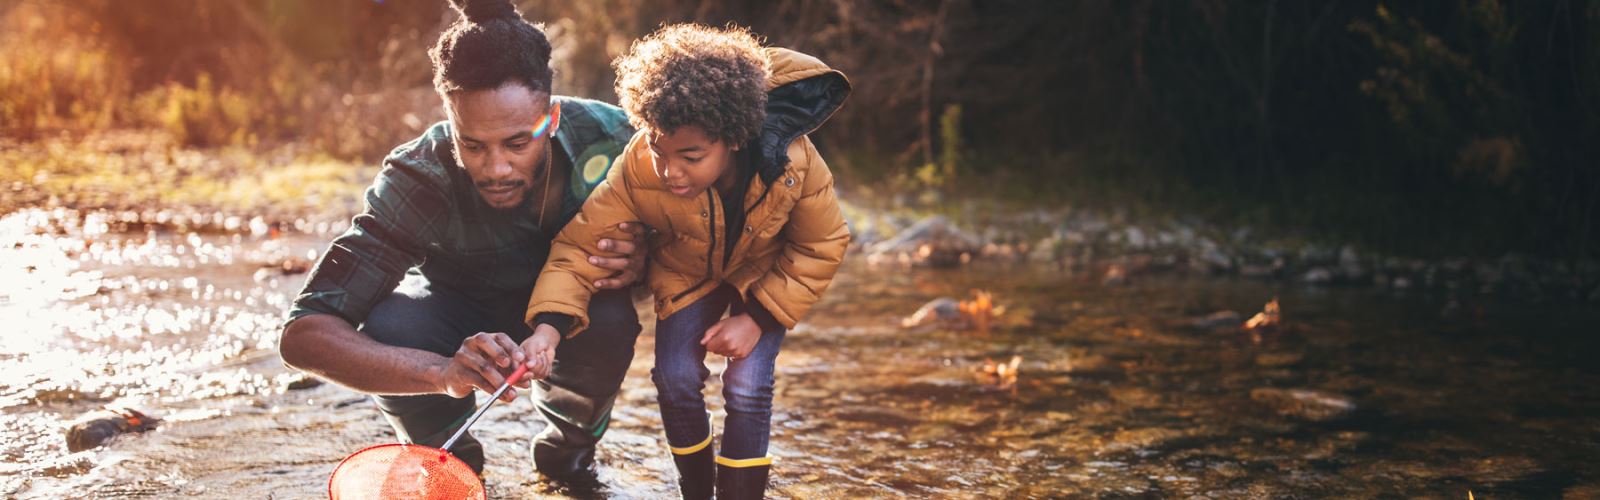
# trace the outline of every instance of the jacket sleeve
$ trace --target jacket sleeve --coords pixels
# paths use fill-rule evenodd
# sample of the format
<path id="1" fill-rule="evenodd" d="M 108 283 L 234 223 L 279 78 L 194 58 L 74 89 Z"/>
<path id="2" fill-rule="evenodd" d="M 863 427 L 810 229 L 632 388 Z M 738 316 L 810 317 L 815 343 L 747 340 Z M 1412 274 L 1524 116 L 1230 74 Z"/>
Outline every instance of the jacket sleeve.
<path id="1" fill-rule="evenodd" d="M 851 236 L 842 216 L 835 194 L 832 174 L 808 138 L 804 138 L 805 161 L 809 162 L 800 198 L 792 208 L 789 218 L 780 236 L 786 241 L 771 270 L 753 283 L 747 293 L 748 297 L 755 300 L 786 328 L 793 328 L 819 299 L 833 279 L 844 257 Z"/>
<path id="2" fill-rule="evenodd" d="M 570 337 L 583 331 L 591 323 L 587 313 L 589 301 L 596 290 L 593 282 L 610 276 L 613 272 L 587 262 L 590 255 L 613 257 L 622 255 L 598 249 L 599 239 L 632 240 L 631 234 L 617 228 L 620 223 L 638 221 L 631 182 L 626 175 L 634 155 L 631 146 L 619 158 L 621 164 L 613 165 L 606 177 L 589 196 L 578 213 L 564 227 L 553 242 L 548 259 L 536 281 L 524 319 L 531 329 L 536 326 L 536 317 L 543 313 L 547 323 L 552 314 L 570 316 L 573 320 L 565 336 Z M 551 323 L 560 330 L 560 324 Z"/>
<path id="3" fill-rule="evenodd" d="M 363 323 L 375 305 L 390 295 L 407 271 L 425 260 L 427 245 L 438 240 L 438 232 L 449 211 L 447 197 L 440 186 L 420 181 L 418 175 L 402 173 L 394 164 L 382 169 L 365 194 L 365 206 L 362 212 L 353 218 L 351 227 L 333 241 L 310 274 L 301 292 L 293 301 L 286 324 L 306 315 L 320 313 L 337 315 L 353 326 Z"/>

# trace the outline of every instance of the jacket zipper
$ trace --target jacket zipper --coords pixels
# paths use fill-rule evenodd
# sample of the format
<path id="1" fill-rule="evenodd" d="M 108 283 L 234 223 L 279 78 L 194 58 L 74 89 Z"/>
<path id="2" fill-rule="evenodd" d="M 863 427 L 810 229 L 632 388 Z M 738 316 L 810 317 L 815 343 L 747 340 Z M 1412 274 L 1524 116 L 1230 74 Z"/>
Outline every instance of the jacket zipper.
<path id="1" fill-rule="evenodd" d="M 687 294 L 699 289 L 712 279 L 712 274 L 714 263 L 715 252 L 717 245 L 717 236 L 715 228 L 715 221 L 717 217 L 713 189 L 706 190 L 708 209 L 708 230 L 710 242 L 707 253 L 707 270 L 703 278 L 698 282 L 689 288 L 673 296 L 671 300 L 675 302 Z"/>

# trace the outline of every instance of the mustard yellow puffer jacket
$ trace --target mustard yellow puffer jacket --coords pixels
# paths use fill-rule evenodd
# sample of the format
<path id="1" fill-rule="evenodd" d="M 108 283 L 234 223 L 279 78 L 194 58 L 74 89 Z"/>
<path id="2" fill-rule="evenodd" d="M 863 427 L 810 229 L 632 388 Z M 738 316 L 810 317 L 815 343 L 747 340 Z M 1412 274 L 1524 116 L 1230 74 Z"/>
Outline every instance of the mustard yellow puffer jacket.
<path id="1" fill-rule="evenodd" d="M 745 194 L 746 224 L 724 265 L 725 221 L 720 196 L 712 189 L 695 198 L 674 196 L 655 173 L 643 130 L 635 135 L 606 177 L 554 241 L 550 256 L 536 282 L 525 319 L 531 325 L 539 313 L 558 313 L 575 318 L 568 336 L 579 334 L 589 323 L 586 310 L 596 282 L 611 272 L 588 263 L 587 255 L 606 255 L 595 246 L 600 238 L 628 238 L 617 226 L 624 222 L 639 221 L 658 231 L 650 240 L 646 280 L 654 295 L 657 318 L 666 318 L 728 282 L 744 297 L 759 302 L 783 327 L 792 328 L 818 300 L 832 280 L 846 252 L 850 236 L 834 194 L 834 177 L 806 134 L 816 129 L 841 106 L 850 89 L 845 77 L 813 57 L 783 49 L 767 49 L 770 62 L 768 115 L 759 139 L 762 161 Z"/>

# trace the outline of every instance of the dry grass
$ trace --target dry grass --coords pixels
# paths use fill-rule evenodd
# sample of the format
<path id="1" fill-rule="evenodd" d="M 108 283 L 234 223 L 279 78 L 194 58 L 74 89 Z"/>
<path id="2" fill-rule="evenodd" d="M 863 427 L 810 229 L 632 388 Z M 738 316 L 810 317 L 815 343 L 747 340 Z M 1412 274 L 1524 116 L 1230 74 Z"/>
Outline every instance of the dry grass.
<path id="1" fill-rule="evenodd" d="M 24 143 L 9 143 L 0 148 L 0 164 L 11 166 L 0 171 L 0 212 L 24 206 L 62 206 L 87 209 L 136 210 L 157 207 L 187 207 L 241 214 L 260 214 L 282 218 L 311 215 L 344 216 L 359 208 L 362 190 L 376 172 L 376 162 L 361 164 L 336 159 L 299 147 L 287 146 L 264 150 L 244 147 L 200 148 L 181 146 L 163 132 L 108 132 L 77 138 L 64 136 Z"/>

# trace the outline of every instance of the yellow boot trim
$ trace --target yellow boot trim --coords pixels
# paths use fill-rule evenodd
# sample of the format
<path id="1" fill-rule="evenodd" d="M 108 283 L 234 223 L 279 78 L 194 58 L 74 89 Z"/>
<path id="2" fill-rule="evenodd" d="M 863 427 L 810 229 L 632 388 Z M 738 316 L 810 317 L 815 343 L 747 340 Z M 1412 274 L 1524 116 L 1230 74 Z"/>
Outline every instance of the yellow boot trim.
<path id="1" fill-rule="evenodd" d="M 695 453 L 707 447 L 712 442 L 712 437 L 709 435 L 701 442 L 695 445 L 681 448 L 673 447 L 669 447 L 672 453 L 678 455 L 687 455 Z"/>
<path id="2" fill-rule="evenodd" d="M 731 459 L 719 455 L 715 458 L 715 462 L 720 465 L 736 468 L 741 468 L 761 466 L 767 466 L 772 464 L 773 458 L 769 456 L 747 459 Z"/>

